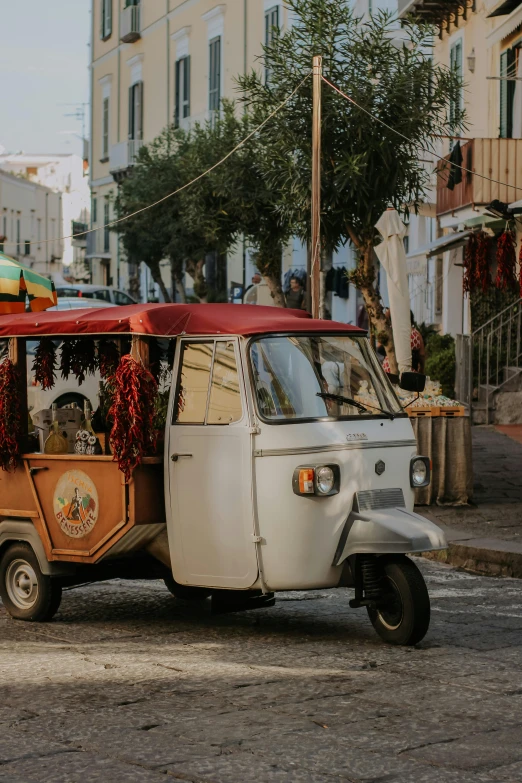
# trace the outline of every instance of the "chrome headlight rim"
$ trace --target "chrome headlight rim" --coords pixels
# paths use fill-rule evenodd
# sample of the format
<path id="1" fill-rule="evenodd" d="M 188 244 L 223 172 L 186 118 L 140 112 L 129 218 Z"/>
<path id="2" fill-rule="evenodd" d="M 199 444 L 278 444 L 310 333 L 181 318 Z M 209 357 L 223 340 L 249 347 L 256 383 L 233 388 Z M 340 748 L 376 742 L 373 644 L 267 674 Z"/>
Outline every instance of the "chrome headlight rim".
<path id="1" fill-rule="evenodd" d="M 320 463 L 315 465 L 310 463 L 297 466 L 293 472 L 292 483 L 293 492 L 300 497 L 319 498 L 329 497 L 338 494 L 340 490 L 340 469 L 339 465 L 330 463 Z M 319 471 L 326 468 L 333 473 L 333 484 L 330 490 L 326 492 L 321 491 L 318 485 L 317 477 Z M 301 471 L 306 471 L 310 470 L 314 472 L 313 485 L 313 492 L 301 492 L 299 486 L 299 476 Z"/>
<path id="2" fill-rule="evenodd" d="M 414 489 L 422 488 L 428 486 L 431 481 L 431 461 L 429 457 L 421 456 L 414 456 L 410 462 L 410 486 Z M 424 479 L 420 482 L 414 481 L 415 463 L 422 463 L 424 467 L 425 471 Z"/>

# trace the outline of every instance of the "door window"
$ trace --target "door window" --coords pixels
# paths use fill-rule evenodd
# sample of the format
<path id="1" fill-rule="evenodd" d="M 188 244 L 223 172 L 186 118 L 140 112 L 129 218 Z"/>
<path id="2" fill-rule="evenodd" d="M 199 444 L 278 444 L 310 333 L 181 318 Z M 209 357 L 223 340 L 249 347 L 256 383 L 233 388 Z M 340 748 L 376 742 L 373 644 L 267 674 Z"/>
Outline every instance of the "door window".
<path id="1" fill-rule="evenodd" d="M 241 420 L 242 413 L 239 375 L 235 355 L 234 342 L 221 340 L 214 343 L 195 342 L 182 344 L 181 364 L 174 418 L 175 422 L 181 424 L 202 424 L 225 425 Z"/>
<path id="2" fill-rule="evenodd" d="M 234 342 L 216 342 L 215 351 L 207 419 L 207 424 L 228 424 L 240 420 L 242 416 L 240 391 L 238 371 L 235 357 Z"/>

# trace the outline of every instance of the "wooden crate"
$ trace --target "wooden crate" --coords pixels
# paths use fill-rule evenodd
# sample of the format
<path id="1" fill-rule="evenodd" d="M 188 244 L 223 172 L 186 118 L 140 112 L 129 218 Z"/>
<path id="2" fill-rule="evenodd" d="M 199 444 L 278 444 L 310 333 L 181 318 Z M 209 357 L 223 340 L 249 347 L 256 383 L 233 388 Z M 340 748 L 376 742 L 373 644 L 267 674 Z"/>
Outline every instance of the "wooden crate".
<path id="1" fill-rule="evenodd" d="M 442 417 L 462 417 L 466 415 L 466 410 L 464 406 L 452 406 L 450 407 L 439 407 L 437 416 L 438 415 Z"/>
<path id="2" fill-rule="evenodd" d="M 439 408 L 431 406 L 424 406 L 410 407 L 412 406 L 405 408 L 405 409 L 409 416 L 413 418 L 421 418 L 430 417 L 438 415 Z"/>

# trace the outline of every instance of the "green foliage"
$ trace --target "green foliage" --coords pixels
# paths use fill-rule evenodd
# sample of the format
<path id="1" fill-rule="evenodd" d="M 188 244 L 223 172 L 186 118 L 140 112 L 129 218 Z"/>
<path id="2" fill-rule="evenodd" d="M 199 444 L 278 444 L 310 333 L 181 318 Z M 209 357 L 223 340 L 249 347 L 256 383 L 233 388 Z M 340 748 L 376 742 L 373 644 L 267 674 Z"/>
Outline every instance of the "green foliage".
<path id="1" fill-rule="evenodd" d="M 242 99 L 256 118 L 264 117 L 281 103 L 310 71 L 313 55 L 323 55 L 323 75 L 363 107 L 359 109 L 323 83 L 322 92 L 322 208 L 321 223 L 326 250 L 333 251 L 350 239 L 358 246 L 374 242 L 376 236 L 375 223 L 390 203 L 400 212 L 407 215 L 411 204 L 415 208 L 428 192 L 430 172 L 423 162 L 427 151 L 434 149 L 436 136 L 450 134 L 448 108 L 450 99 L 455 98 L 462 86 L 456 74 L 434 62 L 431 55 L 433 30 L 430 26 L 405 23 L 400 29 L 390 13 L 377 12 L 363 25 L 347 4 L 332 0 L 288 0 L 287 5 L 297 20 L 264 49 L 262 64 L 271 74 L 267 84 L 259 71 L 238 78 Z M 281 196 L 277 212 L 296 228 L 302 239 L 309 240 L 310 216 L 312 81 L 308 79 L 283 110 L 269 122 L 263 132 L 264 154 L 261 164 L 269 183 Z M 454 119 L 457 127 L 463 127 L 463 114 Z M 385 125 L 375 121 L 366 112 L 380 119 Z"/>
<path id="2" fill-rule="evenodd" d="M 442 388 L 442 393 L 447 396 L 453 398 L 455 395 L 455 373 L 456 369 L 455 348 L 455 339 L 450 335 L 441 335 L 435 332 L 429 335 L 425 344 L 426 353 L 425 372 L 432 380 L 440 381 Z"/>

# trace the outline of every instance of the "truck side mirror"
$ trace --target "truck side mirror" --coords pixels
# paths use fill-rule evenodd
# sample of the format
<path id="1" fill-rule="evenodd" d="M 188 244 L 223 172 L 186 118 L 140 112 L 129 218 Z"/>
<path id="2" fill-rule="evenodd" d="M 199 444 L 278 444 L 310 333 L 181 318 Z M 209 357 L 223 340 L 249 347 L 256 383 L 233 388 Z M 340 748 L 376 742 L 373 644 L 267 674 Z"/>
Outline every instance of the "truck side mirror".
<path id="1" fill-rule="evenodd" d="M 420 373 L 410 372 L 403 372 L 401 376 L 399 385 L 401 389 L 419 394 L 425 390 L 426 375 Z"/>

